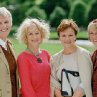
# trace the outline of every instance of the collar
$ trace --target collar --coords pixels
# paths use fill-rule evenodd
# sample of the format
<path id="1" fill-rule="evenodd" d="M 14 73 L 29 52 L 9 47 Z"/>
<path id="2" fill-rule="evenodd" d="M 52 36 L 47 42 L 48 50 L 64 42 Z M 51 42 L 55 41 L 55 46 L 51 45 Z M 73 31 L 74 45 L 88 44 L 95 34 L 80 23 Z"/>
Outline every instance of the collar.
<path id="1" fill-rule="evenodd" d="M 7 40 L 5 41 L 1 39 L 0 40 L 0 44 L 6 51 L 7 49 Z"/>

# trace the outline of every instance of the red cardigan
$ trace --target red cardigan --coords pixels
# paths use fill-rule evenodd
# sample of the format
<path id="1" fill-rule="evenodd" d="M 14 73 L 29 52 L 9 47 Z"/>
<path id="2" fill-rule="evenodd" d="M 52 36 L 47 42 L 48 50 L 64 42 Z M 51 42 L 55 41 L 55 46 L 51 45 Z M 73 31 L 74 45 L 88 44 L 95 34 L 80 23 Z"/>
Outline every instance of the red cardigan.
<path id="1" fill-rule="evenodd" d="M 95 51 L 94 52 L 92 56 L 93 68 L 93 78 L 92 76 L 93 83 L 92 81 L 93 87 L 93 97 L 97 97 L 97 50 Z"/>
<path id="2" fill-rule="evenodd" d="M 51 70 L 50 69 L 50 65 L 49 60 L 50 62 L 50 57 L 47 51 L 43 50 L 41 50 L 40 58 L 42 59 L 42 63 L 38 63 L 37 60 L 37 58 L 33 55 L 25 51 L 21 53 L 18 57 L 17 63 L 18 61 L 18 67 L 20 79 L 21 85 L 21 93 L 22 97 L 50 97 L 50 74 Z"/>

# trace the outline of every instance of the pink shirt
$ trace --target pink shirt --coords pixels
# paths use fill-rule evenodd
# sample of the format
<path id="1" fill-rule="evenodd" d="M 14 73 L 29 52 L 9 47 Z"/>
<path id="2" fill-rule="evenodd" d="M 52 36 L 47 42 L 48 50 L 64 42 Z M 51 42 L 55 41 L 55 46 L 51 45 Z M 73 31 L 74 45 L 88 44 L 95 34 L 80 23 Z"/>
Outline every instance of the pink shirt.
<path id="1" fill-rule="evenodd" d="M 17 63 L 18 61 L 18 67 L 20 79 L 21 85 L 21 91 L 22 97 L 50 97 L 50 74 L 51 70 L 50 69 L 50 65 L 49 60 L 50 62 L 50 57 L 47 51 L 43 50 L 41 50 L 40 58 L 42 59 L 42 63 L 38 63 L 37 60 L 37 58 L 33 55 L 25 51 L 21 53 L 18 57 Z"/>

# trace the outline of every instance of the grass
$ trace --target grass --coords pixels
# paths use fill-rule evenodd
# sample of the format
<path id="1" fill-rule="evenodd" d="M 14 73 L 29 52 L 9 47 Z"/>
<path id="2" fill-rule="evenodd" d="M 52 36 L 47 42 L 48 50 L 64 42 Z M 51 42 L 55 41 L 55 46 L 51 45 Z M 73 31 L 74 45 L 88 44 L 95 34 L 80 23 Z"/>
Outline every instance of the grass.
<path id="1" fill-rule="evenodd" d="M 77 39 L 86 39 L 84 40 L 88 39 L 88 33 L 84 31 L 82 32 L 78 32 L 77 37 Z"/>
<path id="2" fill-rule="evenodd" d="M 51 55 L 52 55 L 63 49 L 62 45 L 58 43 L 59 44 L 55 43 L 44 43 L 39 47 L 42 49 L 43 49 L 47 50 L 50 54 Z M 10 38 L 10 39 L 12 42 L 16 52 L 16 56 L 17 55 L 21 52 L 26 49 L 26 46 L 24 44 L 20 44 L 15 38 L 11 37 Z M 88 50 L 92 53 L 94 49 L 93 48 L 93 47 L 88 46 L 90 47 L 84 46 L 81 47 L 88 49 L 86 50 Z"/>

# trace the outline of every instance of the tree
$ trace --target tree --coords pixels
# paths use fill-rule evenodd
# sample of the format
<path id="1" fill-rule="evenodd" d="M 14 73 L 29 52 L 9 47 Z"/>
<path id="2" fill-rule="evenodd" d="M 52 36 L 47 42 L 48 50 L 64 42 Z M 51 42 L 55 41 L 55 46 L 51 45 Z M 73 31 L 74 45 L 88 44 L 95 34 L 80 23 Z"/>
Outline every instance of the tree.
<path id="1" fill-rule="evenodd" d="M 88 13 L 88 22 L 92 21 L 93 19 L 97 18 L 97 10 L 96 12 L 97 8 L 97 1 L 96 0 L 90 5 L 90 9 Z"/>
<path id="2" fill-rule="evenodd" d="M 58 7 L 55 7 L 54 11 L 51 13 L 50 18 L 50 23 L 52 27 L 57 27 L 62 19 L 65 18 L 66 18 L 66 14 L 64 10 L 65 9 L 60 8 L 62 7 L 56 6 Z"/>
<path id="3" fill-rule="evenodd" d="M 81 27 L 86 26 L 86 19 L 85 15 L 86 9 L 86 4 L 84 2 L 80 1 L 76 1 L 72 6 L 70 11 L 69 18 L 71 18 L 76 21 L 77 24 Z"/>
<path id="4" fill-rule="evenodd" d="M 36 18 L 45 19 L 47 18 L 46 14 L 44 10 L 39 8 L 38 6 L 34 6 L 30 8 L 29 8 L 26 13 L 25 13 L 28 18 L 28 16 Z"/>
<path id="5" fill-rule="evenodd" d="M 47 14 L 47 15 L 49 19 L 49 15 L 52 13 L 56 6 L 62 7 L 65 11 L 65 14 L 67 14 L 67 16 L 70 9 L 70 7 L 68 3 L 68 0 L 44 0 L 40 5 L 41 8 L 44 9 Z"/>

